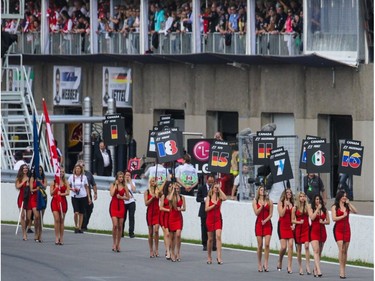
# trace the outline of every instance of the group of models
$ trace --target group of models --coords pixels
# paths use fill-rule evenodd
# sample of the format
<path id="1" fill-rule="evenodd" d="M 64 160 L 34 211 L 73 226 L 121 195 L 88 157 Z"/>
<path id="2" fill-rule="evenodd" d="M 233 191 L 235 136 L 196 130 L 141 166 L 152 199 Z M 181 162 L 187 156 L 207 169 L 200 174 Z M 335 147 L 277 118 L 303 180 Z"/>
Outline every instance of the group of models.
<path id="1" fill-rule="evenodd" d="M 277 270 L 281 272 L 282 268 L 283 258 L 286 252 L 288 256 L 287 271 L 290 275 L 292 271 L 293 244 L 296 243 L 297 257 L 300 275 L 304 275 L 304 270 L 302 264 L 302 246 L 305 250 L 306 262 L 306 274 L 316 277 L 322 277 L 320 262 L 322 250 L 327 238 L 326 225 L 330 224 L 330 219 L 328 211 L 321 195 L 317 193 L 313 198 L 311 204 L 309 204 L 305 193 L 300 191 L 294 199 L 294 197 L 291 189 L 285 189 L 281 195 L 280 199 L 277 205 L 279 217 L 277 229 L 280 242 L 280 247 Z M 263 186 L 259 186 L 253 205 L 254 212 L 257 217 L 255 228 L 255 232 L 258 244 L 257 252 L 258 258 L 258 272 L 269 272 L 269 248 L 272 232 L 272 225 L 271 220 L 273 212 L 273 203 L 268 197 Z M 342 280 L 346 278 L 345 270 L 347 259 L 347 253 L 351 236 L 349 220 L 349 214 L 357 212 L 356 208 L 350 203 L 344 191 L 339 191 L 336 196 L 335 201 L 331 209 L 332 219 L 335 223 L 334 230 L 334 237 L 338 247 L 339 253 L 339 261 L 340 267 L 339 276 Z M 312 272 L 310 266 L 310 242 L 312 246 L 314 259 L 314 266 Z M 264 261 L 262 265 L 263 242 L 264 244 Z"/>
<path id="2" fill-rule="evenodd" d="M 279 217 L 277 230 L 280 241 L 280 249 L 277 267 L 278 272 L 282 270 L 283 258 L 286 252 L 288 257 L 287 272 L 292 274 L 292 266 L 293 244 L 296 244 L 299 275 L 305 274 L 302 264 L 302 247 L 304 246 L 306 257 L 306 274 L 312 274 L 316 277 L 322 277 L 320 262 L 321 255 L 327 236 L 325 225 L 330 224 L 329 214 L 321 195 L 316 194 L 310 205 L 304 192 L 299 192 L 295 198 L 290 188 L 284 190 L 277 205 Z M 183 227 L 183 219 L 182 212 L 186 210 L 185 197 L 180 194 L 180 184 L 175 181 L 164 181 L 162 185 L 158 186 L 155 177 L 150 177 L 148 189 L 144 194 L 144 201 L 147 208 L 146 220 L 148 227 L 148 241 L 151 258 L 159 257 L 159 225 L 163 230 L 165 250 L 165 258 L 174 262 L 181 262 L 181 234 Z M 42 242 L 41 214 L 37 209 L 35 195 L 40 186 L 45 188 L 47 184 L 45 178 L 43 169 L 40 169 L 40 178 L 36 178 L 34 173 L 30 175 L 28 165 L 22 165 L 18 172 L 15 185 L 19 192 L 17 203 L 20 210 L 23 240 L 27 240 L 26 226 L 33 212 L 35 227 L 35 242 Z M 259 186 L 252 206 L 256 216 L 255 231 L 258 244 L 257 252 L 259 272 L 269 272 L 269 265 L 270 242 L 273 229 L 271 221 L 273 211 L 273 203 L 269 198 L 263 186 Z M 207 246 L 207 264 L 212 264 L 212 248 L 214 235 L 216 239 L 217 255 L 217 263 L 223 265 L 221 236 L 223 223 L 221 212 L 221 205 L 227 198 L 221 189 L 219 181 L 215 181 L 210 188 L 205 202 L 206 222 L 208 239 Z M 351 236 L 349 220 L 349 213 L 357 213 L 356 209 L 346 196 L 345 191 L 339 191 L 331 208 L 332 219 L 335 223 L 334 230 L 334 236 L 339 250 L 340 278 L 346 278 L 345 271 L 347 259 L 347 254 Z M 113 239 L 112 251 L 120 252 L 120 244 L 123 228 L 125 209 L 124 200 L 128 200 L 130 196 L 129 190 L 132 186 L 131 173 L 127 172 L 118 172 L 110 188 L 111 201 L 109 210 L 113 225 L 112 233 Z M 72 187 L 71 180 L 67 181 L 62 167 L 60 173 L 61 182 L 59 186 L 53 181 L 50 186 L 50 193 L 52 197 L 51 206 L 55 222 L 55 245 L 64 245 L 64 220 L 67 209 L 67 202 L 66 198 L 72 190 L 78 194 L 76 186 Z M 313 250 L 314 266 L 312 272 L 310 266 L 310 253 L 309 248 L 310 242 Z M 31 188 L 28 203 L 24 205 L 25 188 Z M 262 264 L 263 247 L 264 249 L 264 259 Z M 87 196 L 82 200 L 91 200 Z"/>

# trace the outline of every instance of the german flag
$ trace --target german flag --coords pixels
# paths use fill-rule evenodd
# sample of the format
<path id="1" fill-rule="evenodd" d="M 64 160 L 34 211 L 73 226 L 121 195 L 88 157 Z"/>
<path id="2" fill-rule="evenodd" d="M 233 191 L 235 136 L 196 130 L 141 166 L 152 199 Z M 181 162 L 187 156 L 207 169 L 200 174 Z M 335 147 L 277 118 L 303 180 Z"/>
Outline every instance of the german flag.
<path id="1" fill-rule="evenodd" d="M 129 83 L 133 82 L 130 80 L 129 82 L 127 75 L 127 73 L 120 73 L 114 76 L 112 81 L 116 83 L 123 84 Z"/>
<path id="2" fill-rule="evenodd" d="M 111 125 L 111 139 L 118 139 L 118 130 L 117 125 Z"/>

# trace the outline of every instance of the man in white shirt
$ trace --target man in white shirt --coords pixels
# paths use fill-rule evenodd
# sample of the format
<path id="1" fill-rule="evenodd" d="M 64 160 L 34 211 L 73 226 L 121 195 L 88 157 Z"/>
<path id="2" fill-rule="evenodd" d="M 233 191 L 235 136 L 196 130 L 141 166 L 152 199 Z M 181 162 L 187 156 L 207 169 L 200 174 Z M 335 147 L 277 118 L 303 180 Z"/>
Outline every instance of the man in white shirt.
<path id="1" fill-rule="evenodd" d="M 144 178 L 148 178 L 149 179 L 155 177 L 157 177 L 156 181 L 157 181 L 158 188 L 160 189 L 163 184 L 166 180 L 170 180 L 170 174 L 168 170 L 161 164 L 157 164 L 154 166 L 152 166 L 148 168 L 144 175 Z"/>
<path id="2" fill-rule="evenodd" d="M 15 154 L 15 158 L 16 162 L 14 165 L 13 170 L 18 171 L 22 165 L 27 164 L 23 159 L 23 155 L 21 151 L 17 151 Z"/>
<path id="3" fill-rule="evenodd" d="M 196 170 L 190 162 L 191 162 L 191 157 L 190 155 L 186 153 L 182 158 L 182 162 L 183 164 L 179 166 L 175 169 L 175 175 L 176 179 L 181 185 L 181 194 L 185 195 L 194 196 L 194 188 L 197 186 L 198 182 L 198 175 Z"/>

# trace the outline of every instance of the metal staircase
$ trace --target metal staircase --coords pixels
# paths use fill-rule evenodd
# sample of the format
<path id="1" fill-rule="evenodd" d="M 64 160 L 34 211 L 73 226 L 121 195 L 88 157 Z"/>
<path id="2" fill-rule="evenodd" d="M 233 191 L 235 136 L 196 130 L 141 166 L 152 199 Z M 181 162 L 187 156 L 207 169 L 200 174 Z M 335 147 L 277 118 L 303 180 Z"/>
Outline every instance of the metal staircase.
<path id="1" fill-rule="evenodd" d="M 3 61 L 2 72 L 2 78 L 4 91 L 1 92 L 1 141 L 2 155 L 0 163 L 2 169 L 13 169 L 15 161 L 14 154 L 18 151 L 27 152 L 24 155 L 25 161 L 30 160 L 33 156 L 33 114 L 36 113 L 38 128 L 40 128 L 42 121 L 42 116 L 37 114 L 37 110 L 34 101 L 29 80 L 30 72 L 27 72 L 22 60 L 22 54 L 6 54 Z M 51 165 L 49 149 L 46 143 L 45 135 L 42 131 L 39 136 L 40 142 L 39 146 L 40 154 L 40 163 L 46 172 L 54 172 Z M 17 57 L 19 64 L 16 65 L 9 65 L 9 57 Z"/>
<path id="2" fill-rule="evenodd" d="M 1 89 L 1 155 L 0 168 L 12 170 L 15 162 L 15 152 L 18 151 L 26 152 L 26 157 L 33 158 L 33 126 L 32 117 L 35 112 L 39 129 L 42 123 L 42 116 L 38 116 L 32 93 L 29 77 L 31 73 L 26 71 L 23 61 L 22 54 L 9 54 L 9 52 L 2 58 Z M 25 0 L 16 0 L 14 1 L 2 1 L 1 16 L 2 20 L 17 20 L 16 30 L 20 20 L 24 18 L 24 14 Z M 49 149 L 46 144 L 45 134 L 40 132 L 39 137 L 40 163 L 46 172 L 53 173 L 50 157 Z M 9 59 L 11 57 L 17 61 L 17 65 L 9 65 Z M 26 161 L 32 159 L 25 159 Z"/>

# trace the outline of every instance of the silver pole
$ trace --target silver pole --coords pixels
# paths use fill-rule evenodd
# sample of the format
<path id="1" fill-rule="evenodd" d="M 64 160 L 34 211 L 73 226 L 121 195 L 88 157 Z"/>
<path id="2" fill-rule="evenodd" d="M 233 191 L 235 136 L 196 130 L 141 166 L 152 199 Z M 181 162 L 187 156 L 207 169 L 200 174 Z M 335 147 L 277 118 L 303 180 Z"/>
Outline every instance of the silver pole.
<path id="1" fill-rule="evenodd" d="M 92 153 L 91 146 L 91 142 L 92 128 L 91 123 L 84 123 L 83 126 L 83 141 L 84 145 L 83 152 L 83 158 L 86 168 L 86 170 L 91 171 L 91 164 L 92 156 L 91 151 Z M 91 99 L 90 97 L 86 97 L 84 98 L 83 107 L 83 115 L 88 117 L 92 116 L 92 106 Z"/>
<path id="2" fill-rule="evenodd" d="M 108 100 L 107 105 L 107 114 L 112 114 L 116 113 L 116 101 L 111 96 Z M 110 150 L 112 158 L 112 176 L 116 175 L 115 174 L 115 165 L 116 167 L 115 163 L 114 146 L 112 146 L 114 145 L 108 146 L 109 151 Z"/>

